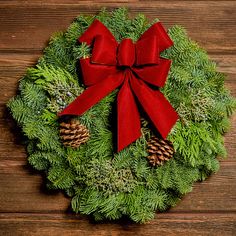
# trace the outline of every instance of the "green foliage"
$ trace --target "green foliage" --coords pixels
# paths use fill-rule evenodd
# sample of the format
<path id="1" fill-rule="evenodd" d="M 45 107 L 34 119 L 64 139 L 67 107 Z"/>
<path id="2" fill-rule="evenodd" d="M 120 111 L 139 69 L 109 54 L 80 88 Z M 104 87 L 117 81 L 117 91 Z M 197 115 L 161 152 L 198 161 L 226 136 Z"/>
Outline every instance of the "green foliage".
<path id="1" fill-rule="evenodd" d="M 127 9 L 121 8 L 109 13 L 104 9 L 96 16 L 78 16 L 65 33 L 57 33 L 52 38 L 42 57 L 34 68 L 29 68 L 19 86 L 19 95 L 9 101 L 8 105 L 14 118 L 22 128 L 23 133 L 27 136 L 28 140 L 27 150 L 29 155 L 29 163 L 36 169 L 45 171 L 48 179 L 48 187 L 62 189 L 72 198 L 72 207 L 75 212 L 85 214 L 92 214 L 96 220 L 110 219 L 114 220 L 126 215 L 136 222 L 142 223 L 153 218 L 155 211 L 163 211 L 176 204 L 183 195 L 190 191 L 194 182 L 206 179 L 212 172 L 216 172 L 219 167 L 218 156 L 226 156 L 222 135 L 229 129 L 230 123 L 228 118 L 236 108 L 236 102 L 224 86 L 225 76 L 221 73 L 217 72 L 215 63 L 210 61 L 205 51 L 200 48 L 197 44 L 188 38 L 184 29 L 178 26 L 173 26 L 168 32 L 174 42 L 174 46 L 163 52 L 161 56 L 172 59 L 172 65 L 166 85 L 162 91 L 174 107 L 178 111 L 180 118 L 168 138 L 173 142 L 176 152 L 173 158 L 163 166 L 153 168 L 148 165 L 146 158 L 147 141 L 153 133 L 148 124 L 148 119 L 143 122 L 141 138 L 119 153 L 114 153 L 113 144 L 112 110 L 116 99 L 117 89 L 81 116 L 77 118 L 90 130 L 90 138 L 88 142 L 77 149 L 65 148 L 60 141 L 57 114 L 84 90 L 80 72 L 77 66 L 78 59 L 88 57 L 92 49 L 87 45 L 77 43 L 77 39 L 87 28 L 95 18 L 101 20 L 111 31 L 119 42 L 123 38 L 129 37 L 136 41 L 145 30 L 151 25 L 144 15 L 139 15 L 133 19 L 129 19 Z"/>

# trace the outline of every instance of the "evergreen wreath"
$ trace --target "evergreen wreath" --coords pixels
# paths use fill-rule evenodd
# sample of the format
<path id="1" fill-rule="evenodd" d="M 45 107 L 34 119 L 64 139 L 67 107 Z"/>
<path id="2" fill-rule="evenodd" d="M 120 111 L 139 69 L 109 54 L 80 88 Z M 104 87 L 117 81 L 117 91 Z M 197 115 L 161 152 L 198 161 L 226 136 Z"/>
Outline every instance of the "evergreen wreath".
<path id="1" fill-rule="evenodd" d="M 114 129 L 112 113 L 117 94 L 117 90 L 111 93 L 81 116 L 73 118 L 73 122 L 66 126 L 68 117 L 58 119 L 57 113 L 61 111 L 86 89 L 82 83 L 78 59 L 88 57 L 90 53 L 90 47 L 83 43 L 79 45 L 76 40 L 89 26 L 94 19 L 98 19 L 107 26 L 118 41 L 124 38 L 130 38 L 135 42 L 141 34 L 155 22 L 150 23 L 142 13 L 131 20 L 126 9 L 121 8 L 109 13 L 105 9 L 95 16 L 78 16 L 65 33 L 58 33 L 53 36 L 47 48 L 35 67 L 28 69 L 26 74 L 20 81 L 18 95 L 9 101 L 8 106 L 14 118 L 22 129 L 27 139 L 28 162 L 36 169 L 44 171 L 47 175 L 48 187 L 54 189 L 62 189 L 72 198 L 71 207 L 77 213 L 92 215 L 95 220 L 109 219 L 114 220 L 126 215 L 133 221 L 143 223 L 154 218 L 155 211 L 164 211 L 178 202 L 182 196 L 192 190 L 192 184 L 197 181 L 203 181 L 213 172 L 217 171 L 219 167 L 218 157 L 226 157 L 222 134 L 229 129 L 230 123 L 228 118 L 236 106 L 236 102 L 224 85 L 225 75 L 216 71 L 216 64 L 209 59 L 207 53 L 194 42 L 188 38 L 184 29 L 179 26 L 173 26 L 168 30 L 168 34 L 174 42 L 174 46 L 162 52 L 161 56 L 173 60 L 166 85 L 161 90 L 165 96 L 179 114 L 179 119 L 168 137 L 168 143 L 151 137 L 156 135 L 146 117 L 142 117 L 142 137 L 121 151 L 116 153 L 113 148 L 113 137 Z M 63 145 L 60 135 L 66 135 L 71 132 L 69 139 L 79 138 L 83 134 L 85 143 L 76 148 L 69 145 Z M 149 163 L 150 152 L 161 145 L 165 145 L 162 153 Z M 78 126 L 80 131 L 73 136 L 73 130 Z M 166 150 L 174 157 L 165 156 Z M 72 131 L 66 131 L 69 126 L 73 126 Z M 63 119 L 63 125 L 59 119 Z"/>

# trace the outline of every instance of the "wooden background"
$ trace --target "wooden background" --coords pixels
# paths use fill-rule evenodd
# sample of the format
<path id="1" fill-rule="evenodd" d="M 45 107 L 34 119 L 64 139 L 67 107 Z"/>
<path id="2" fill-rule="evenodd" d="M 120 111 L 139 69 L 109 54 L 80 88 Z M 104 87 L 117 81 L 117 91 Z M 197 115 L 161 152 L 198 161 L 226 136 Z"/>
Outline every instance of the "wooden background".
<path id="1" fill-rule="evenodd" d="M 101 224 L 96 224 L 90 221 L 87 217 L 74 215 L 69 208 L 69 199 L 59 192 L 50 192 L 45 188 L 42 176 L 27 165 L 26 155 L 24 147 L 21 143 L 21 135 L 7 111 L 5 105 L 9 98 L 15 95 L 17 87 L 17 82 L 25 72 L 26 68 L 35 64 L 47 42 L 53 32 L 66 29 L 74 17 L 82 13 L 97 13 L 101 6 L 105 6 L 111 9 L 122 6 L 128 6 L 132 15 L 138 12 L 144 13 L 151 18 L 159 17 L 166 27 L 181 23 L 188 31 L 190 36 L 197 41 L 209 52 L 211 58 L 217 62 L 219 71 L 225 72 L 228 76 L 226 83 L 236 97 L 236 1 L 179 1 L 175 0 L 167 1 L 110 0 L 100 1 L 48 0 L 43 1 L 35 0 L 24 1 L 8 0 L 0 0 L 0 87 L 1 91 L 0 102 L 0 235 L 102 235 L 106 236 L 133 235 L 236 235 L 236 114 L 232 119 L 232 130 L 225 136 L 225 141 L 228 152 L 228 159 L 221 161 L 221 170 L 203 183 L 195 183 L 192 193 L 188 194 L 176 207 L 165 213 L 157 214 L 155 220 L 145 225 L 137 225 L 124 220 L 114 223 L 108 222 Z"/>

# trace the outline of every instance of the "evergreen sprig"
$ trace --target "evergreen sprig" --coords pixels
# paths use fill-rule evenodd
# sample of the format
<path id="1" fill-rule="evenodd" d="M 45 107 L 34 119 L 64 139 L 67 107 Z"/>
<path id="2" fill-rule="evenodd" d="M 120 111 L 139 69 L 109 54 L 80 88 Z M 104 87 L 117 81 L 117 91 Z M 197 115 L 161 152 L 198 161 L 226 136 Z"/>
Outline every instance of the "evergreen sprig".
<path id="1" fill-rule="evenodd" d="M 8 105 L 14 118 L 22 128 L 23 133 L 28 137 L 27 149 L 29 156 L 28 161 L 34 168 L 44 171 L 47 175 L 49 188 L 63 189 L 72 199 L 72 209 L 83 214 L 92 214 L 96 220 L 110 219 L 114 220 L 126 215 L 136 222 L 142 223 L 154 218 L 154 211 L 163 211 L 176 204 L 182 196 L 192 190 L 192 184 L 198 180 L 202 181 L 219 168 L 219 163 L 217 157 L 226 155 L 222 136 L 229 128 L 230 123 L 228 118 L 236 108 L 236 102 L 224 85 L 225 75 L 216 71 L 216 64 L 209 59 L 207 53 L 194 42 L 188 38 L 185 30 L 179 26 L 172 27 L 168 32 L 174 42 L 174 46 L 163 52 L 162 56 L 173 61 L 167 82 L 162 91 L 179 114 L 180 118 L 168 137 L 173 142 L 176 152 L 173 158 L 164 165 L 156 168 L 150 167 L 146 160 L 147 141 L 153 133 L 148 124 L 149 120 L 144 120 L 142 128 L 142 137 L 121 152 L 115 153 L 113 149 L 113 133 L 112 112 L 116 98 L 117 90 L 113 92 L 77 119 L 90 130 L 90 140 L 84 145 L 76 149 L 65 148 L 60 141 L 57 112 L 66 106 L 84 90 L 80 71 L 77 65 L 78 59 L 88 57 L 91 52 L 91 48 L 84 44 L 79 45 L 76 40 L 87 28 L 95 18 L 101 20 L 111 31 L 118 41 L 126 37 L 132 38 L 135 42 L 140 36 L 153 22 L 149 22 L 145 16 L 141 14 L 133 19 L 129 18 L 127 9 L 121 8 L 110 13 L 104 9 L 96 16 L 78 16 L 65 33 L 58 33 L 53 36 L 42 57 L 34 68 L 30 68 L 20 82 L 18 95 L 10 100 Z"/>

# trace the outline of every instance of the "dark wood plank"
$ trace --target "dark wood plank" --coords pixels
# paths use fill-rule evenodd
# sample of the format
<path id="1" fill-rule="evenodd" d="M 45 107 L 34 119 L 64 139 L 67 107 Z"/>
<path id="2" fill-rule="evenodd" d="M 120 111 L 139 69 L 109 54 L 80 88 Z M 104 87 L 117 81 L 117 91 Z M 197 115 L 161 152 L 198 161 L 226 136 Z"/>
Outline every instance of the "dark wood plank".
<path id="1" fill-rule="evenodd" d="M 69 200 L 64 197 L 63 194 L 47 195 L 41 176 L 27 166 L 26 155 L 24 148 L 20 141 L 22 137 L 20 134 L 16 136 L 16 128 L 14 123 L 8 114 L 5 108 L 5 103 L 9 98 L 15 94 L 17 87 L 17 81 L 25 72 L 26 68 L 35 64 L 40 55 L 37 52 L 33 54 L 15 53 L 0 55 L 0 74 L 1 72 L 0 86 L 3 92 L 1 98 L 0 115 L 0 131 L 1 167 L 0 172 L 2 189 L 0 198 L 2 203 L 0 211 L 15 212 L 13 211 L 26 212 L 46 212 L 65 211 L 69 204 Z M 236 145 L 235 141 L 236 133 L 236 115 L 232 119 L 232 129 L 226 136 L 226 146 L 229 153 L 229 160 L 223 161 L 221 171 L 213 176 L 207 181 L 203 183 L 195 183 L 193 192 L 187 195 L 179 205 L 170 211 L 179 211 L 228 210 L 232 209 L 236 210 L 236 208 L 231 206 L 236 206 L 235 193 L 236 186 L 234 186 L 236 177 L 234 174 L 236 167 L 235 163 L 231 163 L 235 161 L 234 155 L 236 152 Z M 214 54 L 210 56 L 217 62 L 219 70 L 223 72 L 230 73 L 227 81 L 227 86 L 235 93 L 236 68 L 235 70 L 236 60 L 236 55 L 222 55 Z M 223 185 L 225 191 L 221 191 Z M 6 120 L 8 124 L 6 127 Z M 34 204 L 36 202 L 41 204 Z"/>
<path id="2" fill-rule="evenodd" d="M 16 214 L 0 214 L 0 222 L 1 226 L 0 231 L 1 235 L 34 236 L 40 235 L 41 236 L 67 235 L 74 236 L 72 235 L 93 236 L 131 236 L 136 235 L 140 236 L 171 235 L 180 236 L 184 235 L 187 236 L 191 235 L 218 236 L 234 236 L 236 232 L 236 214 L 232 213 L 220 214 L 210 214 L 206 213 L 198 214 L 189 214 L 163 213 L 156 216 L 156 219 L 144 225 L 133 224 L 126 220 L 123 220 L 116 223 L 108 223 L 98 224 L 89 222 L 87 218 L 79 216 L 77 217 L 73 215 L 31 214 Z"/>
<path id="3" fill-rule="evenodd" d="M 19 132 L 12 132 L 15 130 L 14 123 L 10 130 L 9 127 L 2 121 L 0 124 L 0 130 L 1 134 L 0 139 L 0 147 L 1 151 L 0 158 L 0 184 L 1 188 L 0 195 L 1 202 L 0 211 L 5 212 L 13 212 L 17 210 L 19 212 L 30 212 L 65 211 L 69 205 L 69 199 L 66 199 L 64 195 L 60 194 L 47 194 L 48 192 L 45 188 L 45 183 L 41 175 L 27 165 L 26 155 L 24 147 L 21 143 L 21 139 L 22 137 Z M 236 164 L 234 155 L 236 150 L 235 135 L 236 137 L 236 116 L 234 116 L 233 129 L 226 135 L 226 147 L 229 154 L 229 158 L 221 162 L 221 170 L 204 182 L 195 184 L 192 193 L 186 195 L 182 201 L 176 207 L 171 209 L 171 211 L 200 211 L 204 210 L 215 211 L 236 210 Z"/>
<path id="4" fill-rule="evenodd" d="M 187 28 L 190 36 L 197 41 L 211 53 L 211 57 L 217 62 L 220 71 L 227 73 L 228 77 L 226 85 L 236 96 L 236 46 L 235 42 L 236 34 L 236 6 L 235 1 L 201 1 L 187 0 L 183 1 L 175 0 L 168 1 L 138 0 L 103 0 L 97 1 L 85 0 L 81 1 L 67 0 L 50 0 L 46 1 L 36 0 L 28 1 L 6 0 L 0 0 L 0 25 L 1 29 L 0 36 L 0 86 L 1 90 L 0 109 L 0 214 L 0 235 L 121 235 L 236 235 L 236 162 L 235 158 L 236 148 L 236 114 L 232 119 L 232 128 L 225 138 L 226 147 L 229 154 L 229 159 L 222 161 L 220 171 L 212 176 L 205 182 L 195 184 L 192 192 L 186 195 L 180 203 L 165 214 L 157 214 L 155 220 L 145 225 L 133 224 L 124 220 L 117 223 L 92 224 L 87 217 L 75 216 L 68 212 L 69 200 L 60 192 L 51 192 L 45 189 L 45 182 L 43 177 L 36 171 L 27 165 L 26 155 L 24 147 L 21 143 L 22 136 L 6 110 L 5 105 L 9 98 L 15 95 L 17 88 L 17 82 L 25 72 L 27 67 L 35 64 L 50 36 L 56 31 L 66 29 L 75 16 L 81 13 L 97 13 L 102 5 L 112 9 L 122 6 L 130 7 L 131 15 L 141 12 L 145 13 L 149 18 L 159 17 L 166 27 L 176 24 L 180 24 Z"/>
<path id="5" fill-rule="evenodd" d="M 219 71 L 226 74 L 227 76 L 226 82 L 226 86 L 230 89 L 232 95 L 236 97 L 236 54 L 225 54 L 221 53 L 223 54 L 211 54 L 209 55 L 212 60 L 216 62 L 218 70 Z"/>
<path id="6" fill-rule="evenodd" d="M 38 58 L 40 57 L 38 53 L 36 54 L 28 54 L 14 53 L 12 54 L 1 54 L 0 57 L 0 74 L 1 76 L 0 81 L 1 95 L 0 104 L 5 105 L 8 100 L 16 94 L 18 86 L 18 82 L 23 76 L 25 74 L 28 67 L 33 66 L 37 63 Z"/>
<path id="7" fill-rule="evenodd" d="M 2 3 L 0 7 L 0 26 L 1 30 L 0 35 L 2 39 L 0 45 L 0 50 L 9 50 L 42 49 L 45 43 L 53 32 L 66 29 L 72 20 L 79 14 L 94 14 L 98 12 L 100 8 L 105 6 L 109 9 L 112 9 L 123 6 L 129 7 L 131 14 L 142 13 L 146 14 L 149 18 L 159 17 L 166 27 L 176 24 L 182 24 L 188 31 L 190 36 L 196 40 L 210 52 L 225 52 L 230 53 L 236 51 L 236 46 L 235 42 L 236 34 L 236 6 L 235 1 L 219 1 L 215 2 L 209 1 L 195 1 L 194 3 L 183 1 L 152 1 L 151 4 L 144 1 L 133 2 L 128 1 L 123 3 L 110 2 L 104 1 L 98 1 L 91 3 L 93 1 L 79 1 L 75 3 L 68 4 L 64 2 L 60 4 L 55 3 L 47 4 L 37 1 L 36 3 L 26 4 L 14 2 L 14 4 L 6 4 Z"/>
<path id="8" fill-rule="evenodd" d="M 4 106 L 0 106 L 0 134 L 1 132 L 0 141 L 0 149 L 1 151 L 0 156 L 1 158 L 12 157 L 17 157 L 21 158 L 25 156 L 24 145 L 23 147 L 22 138 L 23 137 L 20 131 L 20 128 L 17 127 L 16 124 L 11 117 L 8 111 L 5 107 L 5 104 Z M 236 150 L 236 115 L 234 115 L 231 119 L 231 128 L 229 132 L 225 134 L 225 145 L 228 155 L 226 160 L 223 161 L 225 161 L 236 162 L 235 156 Z"/>
<path id="9" fill-rule="evenodd" d="M 29 167 L 26 160 L 26 155 L 22 153 L 18 156 L 12 156 L 9 149 L 9 153 L 6 157 L 1 157 L 0 166 L 0 184 L 1 188 L 0 195 L 1 203 L 0 208 L 0 212 L 52 212 L 57 211 L 64 212 L 69 206 L 69 200 L 63 194 L 55 193 L 53 194 L 46 190 L 44 178 L 36 171 Z M 221 168 L 218 173 L 212 175 L 209 179 L 204 182 L 195 184 L 192 192 L 188 194 L 178 203 L 177 207 L 171 209 L 172 212 L 178 212 L 221 211 L 228 211 L 232 210 L 236 211 L 236 162 L 221 161 Z"/>
<path id="10" fill-rule="evenodd" d="M 2 150 L 1 155 L 3 156 L 8 155 L 10 150 L 11 155 L 15 156 L 19 155 L 20 157 L 24 156 L 23 148 L 20 148 L 20 142 L 16 145 L 14 141 L 15 139 L 17 140 L 22 137 L 20 135 L 17 139 L 15 132 L 16 128 L 6 109 L 5 104 L 10 98 L 16 94 L 18 84 L 18 80 L 25 74 L 27 67 L 32 66 L 36 63 L 41 54 L 37 53 L 33 54 L 15 53 L 7 54 L 0 54 L 0 72 L 1 76 L 0 81 L 1 94 L 0 105 L 0 127 L 1 131 L 0 142 L 2 145 Z M 236 55 L 231 55 L 211 54 L 210 57 L 215 60 L 218 66 L 219 71 L 226 73 L 228 76 L 226 81 L 226 85 L 231 91 L 234 96 L 236 96 Z M 227 133 L 225 141 L 228 152 L 229 160 L 234 161 L 235 160 L 234 155 L 236 152 L 236 117 L 232 117 L 232 127 L 229 133 Z M 18 147 L 20 149 L 16 151 L 16 147 Z M 7 119 L 8 126 L 6 126 L 6 121 Z"/>
<path id="11" fill-rule="evenodd" d="M 0 104 L 5 103 L 9 100 L 9 98 L 15 95 L 17 88 L 19 79 L 26 73 L 26 69 L 31 66 L 34 66 L 42 53 L 36 52 L 28 54 L 20 53 L 2 53 L 0 56 L 0 72 L 1 76 L 0 81 L 1 95 Z M 218 65 L 218 70 L 227 74 L 228 76 L 226 82 L 226 86 L 232 91 L 232 95 L 236 96 L 236 54 L 231 55 L 223 54 L 210 54 L 210 56 Z"/>
<path id="12" fill-rule="evenodd" d="M 228 162 L 222 161 L 220 169 L 217 173 L 209 177 L 206 181 L 202 182 L 195 183 L 193 187 L 193 191 L 190 193 L 185 195 L 181 202 L 175 207 L 170 209 L 171 212 L 200 212 L 202 211 L 213 212 L 236 211 L 236 184 L 233 183 L 236 181 L 236 176 L 235 172 L 236 168 L 235 162 Z"/>
<path id="13" fill-rule="evenodd" d="M 56 212 L 54 211 L 63 212 L 69 207 L 69 199 L 66 199 L 63 194 L 49 194 L 45 187 L 45 182 L 40 174 L 30 168 L 27 164 L 25 149 L 21 142 L 22 136 L 17 130 L 13 121 L 9 118 L 5 119 L 0 119 L 0 151 L 0 187 L 1 185 L 0 197 L 1 203 L 0 208 L 0 212 Z M 229 155 L 228 159 L 221 162 L 221 168 L 219 172 L 211 177 L 205 182 L 195 184 L 192 193 L 186 195 L 183 200 L 175 207 L 170 210 L 176 212 L 183 211 L 183 212 L 196 211 L 225 211 L 236 210 L 236 162 L 235 158 L 236 148 L 236 115 L 232 118 L 233 126 L 229 133 L 227 133 L 225 140 L 227 150 Z"/>
<path id="14" fill-rule="evenodd" d="M 66 212 L 70 205 L 70 199 L 65 196 L 62 192 L 56 191 L 51 191 L 46 188 L 44 179 L 40 176 L 37 172 L 26 165 L 26 161 L 22 161 L 6 160 L 8 161 L 1 160 L 0 182 L 1 186 L 0 197 L 1 203 L 0 212 L 62 212 Z M 5 172 L 1 169 L 4 164 L 5 166 Z M 12 172 L 18 168 L 17 172 L 14 173 Z M 11 168 L 11 170 L 8 169 Z"/>

